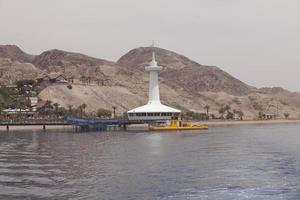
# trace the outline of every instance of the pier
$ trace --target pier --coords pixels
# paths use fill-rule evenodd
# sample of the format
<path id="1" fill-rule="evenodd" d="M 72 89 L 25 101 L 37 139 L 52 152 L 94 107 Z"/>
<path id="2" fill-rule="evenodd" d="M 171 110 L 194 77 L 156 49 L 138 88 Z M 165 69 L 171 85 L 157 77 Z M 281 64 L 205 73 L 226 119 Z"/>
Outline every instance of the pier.
<path id="1" fill-rule="evenodd" d="M 67 120 L 25 120 L 23 121 L 4 121 L 0 122 L 0 126 L 5 127 L 8 132 L 11 126 L 41 126 L 41 128 L 45 131 L 47 126 L 63 126 L 70 125 Z"/>
<path id="2" fill-rule="evenodd" d="M 111 119 L 96 119 L 86 118 L 68 117 L 67 119 L 57 120 L 35 120 L 13 121 L 4 121 L 0 122 L 0 127 L 6 127 L 6 131 L 10 131 L 10 127 L 17 126 L 21 127 L 22 126 L 40 126 L 42 130 L 46 130 L 47 125 L 48 126 L 72 126 L 74 132 L 78 132 L 101 131 L 115 131 L 126 130 L 128 125 L 137 124 L 143 124 L 148 122 L 142 121 L 131 121 L 127 120 Z"/>
<path id="3" fill-rule="evenodd" d="M 74 132 L 80 132 L 99 131 L 114 131 L 127 130 L 127 126 L 129 125 L 136 124 L 143 124 L 148 122 L 142 121 L 134 121 L 115 119 L 96 119 L 69 117 L 68 117 L 67 121 L 69 125 L 72 125 L 73 127 Z"/>

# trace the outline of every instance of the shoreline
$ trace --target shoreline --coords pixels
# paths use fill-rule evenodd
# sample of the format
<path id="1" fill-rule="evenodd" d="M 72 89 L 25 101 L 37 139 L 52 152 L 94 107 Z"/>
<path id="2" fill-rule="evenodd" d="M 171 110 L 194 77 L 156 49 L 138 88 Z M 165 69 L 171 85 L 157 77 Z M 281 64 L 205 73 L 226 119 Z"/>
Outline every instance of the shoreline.
<path id="1" fill-rule="evenodd" d="M 258 124 L 256 125 L 273 124 L 300 124 L 300 119 L 286 119 L 288 120 L 283 119 L 279 119 L 277 120 L 253 120 L 233 121 L 212 121 L 214 120 L 208 121 L 203 121 L 193 122 L 196 124 L 204 124 L 210 126 L 234 125 L 253 125 Z M 72 125 L 68 125 L 60 126 L 57 125 L 53 126 L 46 126 L 46 130 L 43 130 L 43 126 L 37 125 L 30 125 L 26 126 L 9 126 L 9 130 L 8 132 L 13 131 L 22 131 L 22 130 L 26 131 L 30 130 L 37 131 L 42 131 L 47 132 L 47 130 L 72 130 Z M 127 131 L 144 131 L 148 130 L 148 125 L 146 124 L 138 124 L 134 125 L 129 125 Z M 0 132 L 7 132 L 6 126 L 0 126 Z"/>
<path id="2" fill-rule="evenodd" d="M 222 125 L 240 125 L 257 124 L 288 124 L 299 123 L 300 125 L 300 119 L 279 119 L 275 120 L 251 120 L 233 121 L 200 121 L 199 123 L 207 125 L 215 126 Z"/>
<path id="3" fill-rule="evenodd" d="M 62 126 L 56 125 L 48 125 L 44 131 L 42 125 L 28 125 L 26 126 L 9 126 L 9 131 L 6 130 L 6 126 L 0 126 L 0 132 L 20 131 L 24 130 L 25 131 L 31 130 L 36 131 L 42 131 L 47 132 L 47 130 L 72 130 L 72 125 L 60 125 Z"/>

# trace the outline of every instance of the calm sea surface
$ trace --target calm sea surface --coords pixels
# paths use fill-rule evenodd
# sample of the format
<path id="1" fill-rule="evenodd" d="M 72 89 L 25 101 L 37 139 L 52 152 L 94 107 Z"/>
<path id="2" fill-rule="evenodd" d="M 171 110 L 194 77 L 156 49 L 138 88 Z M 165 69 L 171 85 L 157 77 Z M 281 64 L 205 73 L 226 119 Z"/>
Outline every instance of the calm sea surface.
<path id="1" fill-rule="evenodd" d="M 160 200 L 209 199 L 217 200 L 250 199 L 300 199 L 300 125 L 293 124 L 289 125 L 248 125 L 211 127 L 209 131 L 178 132 L 166 133 L 132 132 L 99 133 L 77 134 L 59 131 L 37 132 L 0 132 L 0 199 L 6 199 L 84 199 L 141 200 L 156 199 Z"/>

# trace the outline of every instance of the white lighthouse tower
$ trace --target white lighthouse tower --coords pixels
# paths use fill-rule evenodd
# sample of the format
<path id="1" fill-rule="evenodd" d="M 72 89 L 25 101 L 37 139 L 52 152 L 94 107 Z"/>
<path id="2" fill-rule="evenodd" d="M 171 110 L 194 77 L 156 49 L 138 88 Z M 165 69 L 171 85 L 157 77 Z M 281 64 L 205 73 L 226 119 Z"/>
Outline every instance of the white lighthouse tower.
<path id="1" fill-rule="evenodd" d="M 146 71 L 150 72 L 149 73 L 149 90 L 148 103 L 145 105 L 131 110 L 127 112 L 129 120 L 139 120 L 143 121 L 160 120 L 169 120 L 174 116 L 179 116 L 181 112 L 182 111 L 161 104 L 160 99 L 159 87 L 158 74 L 163 68 L 163 67 L 157 65 L 156 58 L 155 59 L 155 54 L 153 51 L 152 56 L 152 61 L 151 61 L 149 66 L 145 67 Z"/>
<path id="2" fill-rule="evenodd" d="M 160 100 L 159 87 L 158 76 L 158 72 L 162 70 L 163 68 L 160 66 L 158 66 L 155 58 L 155 54 L 153 51 L 152 56 L 152 61 L 150 62 L 150 66 L 145 67 L 146 71 L 150 72 L 149 73 L 149 99 L 148 104 L 161 104 Z"/>

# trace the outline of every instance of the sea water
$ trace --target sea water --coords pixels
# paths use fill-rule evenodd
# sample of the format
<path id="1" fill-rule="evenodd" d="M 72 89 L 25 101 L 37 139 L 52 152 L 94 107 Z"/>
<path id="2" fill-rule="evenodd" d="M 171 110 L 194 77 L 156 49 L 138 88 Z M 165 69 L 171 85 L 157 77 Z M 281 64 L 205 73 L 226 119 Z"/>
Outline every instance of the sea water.
<path id="1" fill-rule="evenodd" d="M 241 199 L 300 199 L 300 124 L 290 124 L 288 125 L 254 125 L 212 126 L 206 131 L 170 132 L 105 132 L 76 134 L 66 131 L 47 131 L 46 133 L 30 131 L 4 132 L 0 132 L 0 199 L 54 199 L 114 199 L 118 200 L 149 199 L 167 200 L 200 199 L 226 200 Z"/>

